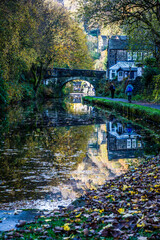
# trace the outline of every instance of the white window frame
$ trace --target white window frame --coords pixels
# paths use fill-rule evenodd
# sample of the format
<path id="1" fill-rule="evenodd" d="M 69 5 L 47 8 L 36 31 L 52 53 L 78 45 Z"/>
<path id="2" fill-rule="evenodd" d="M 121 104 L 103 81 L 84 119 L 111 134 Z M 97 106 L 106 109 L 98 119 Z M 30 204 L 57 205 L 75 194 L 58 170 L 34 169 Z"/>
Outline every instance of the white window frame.
<path id="1" fill-rule="evenodd" d="M 128 72 L 125 72 L 125 78 L 128 77 Z"/>
<path id="2" fill-rule="evenodd" d="M 133 52 L 129 51 L 127 53 L 127 59 L 128 61 L 132 60 L 132 53 Z"/>
<path id="3" fill-rule="evenodd" d="M 133 60 L 136 61 L 137 59 L 137 52 L 133 52 Z"/>
<path id="4" fill-rule="evenodd" d="M 141 61 L 143 56 L 143 53 L 142 52 L 138 52 L 137 55 L 138 62 L 139 61 Z"/>
<path id="5" fill-rule="evenodd" d="M 127 149 L 131 149 L 131 139 L 127 139 Z"/>
<path id="6" fill-rule="evenodd" d="M 123 71 L 119 71 L 118 75 L 119 73 L 119 77 L 123 77 Z M 120 74 L 121 72 L 121 76 Z"/>
<path id="7" fill-rule="evenodd" d="M 136 139 L 132 139 L 132 148 L 136 148 Z"/>

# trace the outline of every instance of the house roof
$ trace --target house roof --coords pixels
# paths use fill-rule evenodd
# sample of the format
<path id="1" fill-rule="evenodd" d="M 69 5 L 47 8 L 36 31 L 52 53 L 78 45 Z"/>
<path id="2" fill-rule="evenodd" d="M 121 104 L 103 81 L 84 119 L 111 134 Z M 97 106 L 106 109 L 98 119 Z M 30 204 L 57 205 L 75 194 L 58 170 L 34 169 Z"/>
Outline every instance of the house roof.
<path id="1" fill-rule="evenodd" d="M 108 69 L 111 70 L 116 70 L 116 71 L 120 69 L 124 70 L 125 71 L 129 71 L 130 69 L 130 65 L 132 70 L 132 71 L 137 70 L 137 68 L 134 63 L 135 62 L 126 62 L 124 61 L 122 62 L 123 61 L 119 62 Z"/>
<path id="2" fill-rule="evenodd" d="M 123 36 L 117 35 L 118 36 L 113 36 L 109 39 L 108 48 L 108 49 L 113 50 L 124 50 L 128 49 L 128 41 L 127 36 Z"/>

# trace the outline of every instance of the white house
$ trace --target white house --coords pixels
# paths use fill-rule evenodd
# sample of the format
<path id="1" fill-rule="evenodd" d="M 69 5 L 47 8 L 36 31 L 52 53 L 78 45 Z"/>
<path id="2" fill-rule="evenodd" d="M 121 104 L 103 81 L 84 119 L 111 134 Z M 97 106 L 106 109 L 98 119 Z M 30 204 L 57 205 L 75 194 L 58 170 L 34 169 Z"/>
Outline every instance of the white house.
<path id="1" fill-rule="evenodd" d="M 121 81 L 125 78 L 129 76 L 129 77 L 131 77 L 129 78 L 134 80 L 137 76 L 142 76 L 142 68 L 140 67 L 135 66 L 134 62 L 131 62 L 121 61 L 117 63 L 116 64 L 109 68 L 109 79 L 112 80 L 116 78 L 117 75 L 117 80 L 120 81 Z"/>

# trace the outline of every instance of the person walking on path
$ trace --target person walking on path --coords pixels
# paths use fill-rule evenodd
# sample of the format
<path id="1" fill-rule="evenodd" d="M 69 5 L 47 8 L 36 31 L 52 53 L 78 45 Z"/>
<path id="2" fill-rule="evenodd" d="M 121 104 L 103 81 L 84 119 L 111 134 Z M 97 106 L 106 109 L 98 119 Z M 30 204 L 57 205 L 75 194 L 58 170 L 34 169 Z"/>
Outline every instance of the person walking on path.
<path id="1" fill-rule="evenodd" d="M 111 98 L 114 98 L 115 87 L 113 83 L 111 83 L 110 88 L 109 88 L 111 92 Z"/>
<path id="2" fill-rule="evenodd" d="M 128 98 L 128 102 L 131 103 L 132 94 L 133 90 L 133 86 L 130 84 L 128 84 L 126 88 L 125 93 L 127 94 Z"/>

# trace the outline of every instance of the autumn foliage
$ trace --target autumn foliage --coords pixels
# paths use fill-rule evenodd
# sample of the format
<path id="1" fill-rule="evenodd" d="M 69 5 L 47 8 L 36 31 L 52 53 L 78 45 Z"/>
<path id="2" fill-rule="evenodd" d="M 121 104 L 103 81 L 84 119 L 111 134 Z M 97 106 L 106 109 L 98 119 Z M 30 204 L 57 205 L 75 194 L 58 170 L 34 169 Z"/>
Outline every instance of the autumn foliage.
<path id="1" fill-rule="evenodd" d="M 3 78 L 8 90 L 8 101 L 17 101 L 29 97 L 33 94 L 32 89 L 34 90 L 34 94 L 36 95 L 46 69 L 49 67 L 59 66 L 58 67 L 83 68 L 92 68 L 92 63 L 88 53 L 88 49 L 86 43 L 86 38 L 83 32 L 69 15 L 69 14 L 62 6 L 55 4 L 49 5 L 42 0 L 27 1 L 23 0 L 17 1 L 9 1 L 5 0 L 0 2 L 0 49 L 1 53 L 0 58 L 0 66 L 3 71 Z"/>

